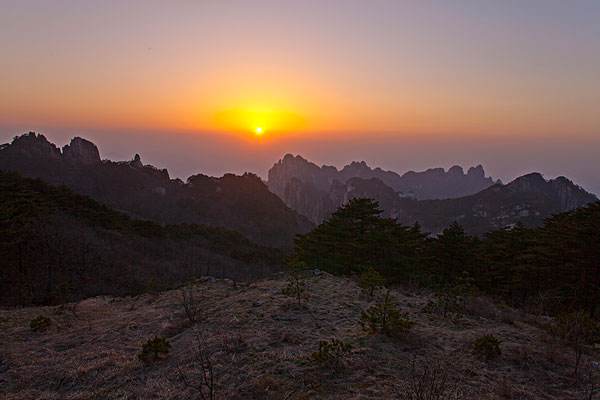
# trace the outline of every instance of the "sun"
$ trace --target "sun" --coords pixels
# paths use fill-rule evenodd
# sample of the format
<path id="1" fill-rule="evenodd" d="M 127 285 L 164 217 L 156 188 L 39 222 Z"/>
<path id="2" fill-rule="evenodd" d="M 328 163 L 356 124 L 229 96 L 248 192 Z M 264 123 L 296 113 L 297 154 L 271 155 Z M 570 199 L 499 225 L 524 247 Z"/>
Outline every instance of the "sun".
<path id="1" fill-rule="evenodd" d="M 255 131 L 255 134 L 259 136 L 263 134 L 264 132 L 263 128 L 259 126 L 260 127 L 256 127 L 254 131 Z"/>

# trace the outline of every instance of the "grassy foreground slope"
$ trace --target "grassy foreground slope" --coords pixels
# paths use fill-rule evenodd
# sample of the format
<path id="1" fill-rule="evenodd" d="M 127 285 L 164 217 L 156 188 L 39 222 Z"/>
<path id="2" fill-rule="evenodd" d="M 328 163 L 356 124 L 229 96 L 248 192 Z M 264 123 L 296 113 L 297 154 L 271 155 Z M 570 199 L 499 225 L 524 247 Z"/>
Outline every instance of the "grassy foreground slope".
<path id="1" fill-rule="evenodd" d="M 423 367 L 436 365 L 441 359 L 448 381 L 459 386 L 463 399 L 583 399 L 590 386 L 586 379 L 574 382 L 572 350 L 553 340 L 543 328 L 549 319 L 495 306 L 485 299 L 471 299 L 463 316 L 450 319 L 422 312 L 432 297 L 430 292 L 405 288 L 393 289 L 391 294 L 402 311 L 407 313 L 416 324 L 403 339 L 365 333 L 359 322 L 361 312 L 382 297 L 381 291 L 372 298 L 362 293 L 354 281 L 323 273 L 307 279 L 309 300 L 301 305 L 281 293 L 287 281 L 278 278 L 247 284 L 235 284 L 226 280 L 204 280 L 189 287 L 201 307 L 197 324 L 191 324 L 185 315 L 179 290 L 124 298 L 98 297 L 62 306 L 0 311 L 0 340 L 3 349 L 0 361 L 0 397 L 7 399 L 167 399 L 200 398 L 197 391 L 184 384 L 183 375 L 192 385 L 198 383 L 200 369 L 196 352 L 196 333 L 201 336 L 213 366 L 217 399 L 409 399 L 410 388 L 421 379 Z M 334 337 L 350 343 L 352 347 L 335 369 L 316 363 L 310 356 L 319 348 L 319 341 Z M 170 351 L 163 359 L 147 364 L 137 358 L 142 344 L 155 336 L 164 336 L 171 345 Z M 473 340 L 490 333 L 500 340 L 501 356 L 485 362 L 472 354 Z M 48 317 L 51 323 L 45 332 L 32 332 L 28 323 L 39 314 Z M 597 350 L 587 349 L 582 360 L 582 367 L 598 357 Z M 451 397 L 421 397 L 443 399 Z"/>

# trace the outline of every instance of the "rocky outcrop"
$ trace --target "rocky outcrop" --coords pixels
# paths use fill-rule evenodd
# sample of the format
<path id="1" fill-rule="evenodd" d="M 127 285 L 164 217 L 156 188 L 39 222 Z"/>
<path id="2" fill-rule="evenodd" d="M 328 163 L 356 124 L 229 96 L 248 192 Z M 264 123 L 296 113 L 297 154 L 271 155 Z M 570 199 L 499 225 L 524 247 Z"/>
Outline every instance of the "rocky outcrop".
<path id="1" fill-rule="evenodd" d="M 144 165 L 143 164 L 141 160 L 141 158 L 139 154 L 135 154 L 134 158 L 129 163 L 129 165 L 135 168 L 143 168 Z"/>
<path id="2" fill-rule="evenodd" d="M 61 159 L 61 150 L 48 141 L 44 135 L 38 135 L 33 132 L 29 132 L 29 133 L 21 136 L 15 137 L 13 141 L 10 145 L 10 148 L 12 155 L 17 155 L 24 158 L 33 158 L 57 160 Z M 7 145 L 4 150 L 8 149 Z"/>
<path id="3" fill-rule="evenodd" d="M 567 178 L 562 176 L 547 181 L 540 173 L 532 173 L 516 179 L 507 186 L 508 189 L 519 192 L 524 193 L 528 192 L 533 193 L 537 193 L 541 196 L 545 196 L 552 199 L 559 207 L 559 212 L 568 211 L 597 200 L 596 196 L 587 192 Z"/>
<path id="4" fill-rule="evenodd" d="M 62 154 L 65 160 L 66 161 L 71 163 L 87 165 L 93 165 L 101 162 L 98 148 L 91 142 L 85 139 L 78 137 L 76 137 L 71 140 L 70 144 L 64 146 L 62 150 Z"/>

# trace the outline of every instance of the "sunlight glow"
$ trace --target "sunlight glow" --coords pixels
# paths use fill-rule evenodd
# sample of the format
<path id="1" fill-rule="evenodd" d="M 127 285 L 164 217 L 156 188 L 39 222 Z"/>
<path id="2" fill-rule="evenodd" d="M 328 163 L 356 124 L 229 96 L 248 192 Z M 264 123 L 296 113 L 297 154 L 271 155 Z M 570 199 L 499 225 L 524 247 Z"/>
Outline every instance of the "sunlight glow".
<path id="1" fill-rule="evenodd" d="M 223 130 L 243 133 L 246 132 L 252 132 L 257 136 L 264 135 L 267 130 L 270 134 L 274 132 L 284 132 L 296 130 L 303 127 L 303 119 L 297 114 L 285 110 L 265 107 L 239 107 L 218 112 L 215 116 L 215 124 L 218 128 Z"/>

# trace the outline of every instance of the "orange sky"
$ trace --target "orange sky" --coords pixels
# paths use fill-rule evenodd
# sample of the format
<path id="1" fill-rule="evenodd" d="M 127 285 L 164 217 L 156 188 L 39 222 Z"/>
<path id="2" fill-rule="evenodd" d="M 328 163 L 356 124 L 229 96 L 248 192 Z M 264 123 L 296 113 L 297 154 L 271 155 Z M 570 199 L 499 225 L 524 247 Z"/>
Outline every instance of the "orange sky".
<path id="1" fill-rule="evenodd" d="M 497 140 L 514 143 L 574 142 L 583 145 L 600 144 L 600 3 L 591 0 L 533 0 L 526 2 L 482 2 L 362 1 L 272 0 L 242 1 L 133 1 L 125 2 L 4 0 L 0 14 L 0 137 L 7 139 L 24 130 L 36 129 L 45 132 L 87 132 L 110 145 L 129 132 L 152 131 L 170 132 L 173 141 L 185 142 L 181 135 L 196 135 L 199 141 L 216 140 L 214 134 L 241 139 L 244 145 L 234 151 L 249 152 L 247 142 L 270 147 L 268 158 L 279 156 L 278 152 L 301 150 L 320 140 L 331 141 L 357 157 L 373 142 L 396 147 L 417 142 L 438 146 L 449 141 L 483 147 Z M 433 166 L 443 161 L 419 153 L 422 164 Z M 558 159 L 558 146 L 544 153 L 549 164 Z M 584 168 L 591 158 L 573 157 Z M 259 167 L 262 171 L 273 159 L 264 159 Z M 511 175 L 514 171 L 502 170 L 499 175 Z M 264 129 L 259 137 L 254 134 L 257 127 Z M 458 161 L 463 158 L 457 154 L 448 155 Z"/>
<path id="2" fill-rule="evenodd" d="M 402 134 L 430 133 L 461 134 L 597 134 L 600 120 L 598 111 L 600 56 L 598 29 L 587 25 L 595 21 L 586 11 L 598 16 L 599 7 L 567 7 L 545 1 L 548 16 L 523 7 L 472 5 L 469 11 L 454 7 L 375 1 L 371 7 L 352 2 L 301 5 L 295 2 L 182 2 L 168 8 L 161 2 L 120 3 L 70 2 L 45 3 L 8 0 L 0 17 L 3 75 L 0 118 L 8 122 L 27 121 L 98 128 L 136 128 L 211 131 L 253 131 L 255 125 L 265 125 L 267 133 L 312 132 L 370 132 Z"/>

